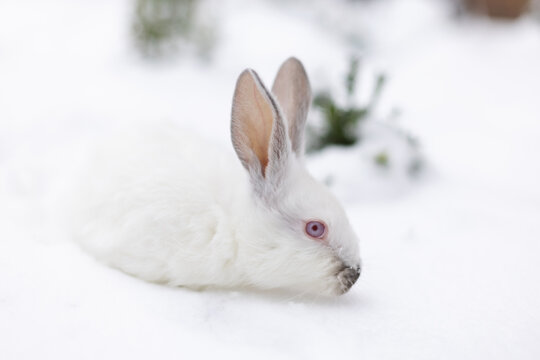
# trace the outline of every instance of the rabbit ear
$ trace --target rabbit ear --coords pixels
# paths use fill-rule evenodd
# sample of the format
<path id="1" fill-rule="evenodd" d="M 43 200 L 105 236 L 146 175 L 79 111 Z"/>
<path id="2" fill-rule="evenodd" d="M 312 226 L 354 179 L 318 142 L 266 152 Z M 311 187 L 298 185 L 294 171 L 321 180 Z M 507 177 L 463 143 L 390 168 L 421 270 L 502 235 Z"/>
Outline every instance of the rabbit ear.
<path id="1" fill-rule="evenodd" d="M 231 127 L 232 142 L 236 152 L 243 165 L 249 172 L 253 183 L 261 191 L 268 189 L 269 183 L 275 191 L 285 171 L 290 150 L 290 144 L 283 118 L 272 96 L 264 86 L 257 74 L 252 70 L 245 70 L 238 78 L 233 100 Z"/>
<path id="2" fill-rule="evenodd" d="M 311 90 L 308 78 L 305 70 L 302 64 L 298 59 L 291 57 L 282 64 L 277 74 L 272 88 L 272 92 L 276 97 L 288 121 L 288 133 L 291 140 L 293 150 L 297 156 L 302 156 L 304 148 L 303 140 L 304 134 L 304 129 L 311 100 Z"/>

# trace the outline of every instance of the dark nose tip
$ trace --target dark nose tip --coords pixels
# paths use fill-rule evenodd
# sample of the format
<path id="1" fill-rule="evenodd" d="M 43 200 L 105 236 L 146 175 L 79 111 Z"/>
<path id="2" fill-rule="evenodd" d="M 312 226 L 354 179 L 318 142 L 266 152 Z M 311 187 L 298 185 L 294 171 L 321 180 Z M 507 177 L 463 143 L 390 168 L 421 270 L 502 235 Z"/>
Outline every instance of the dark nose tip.
<path id="1" fill-rule="evenodd" d="M 359 277 L 361 272 L 361 268 L 359 267 L 345 267 L 338 273 L 337 277 L 340 283 L 342 292 L 343 293 L 347 292 L 355 283 Z"/>

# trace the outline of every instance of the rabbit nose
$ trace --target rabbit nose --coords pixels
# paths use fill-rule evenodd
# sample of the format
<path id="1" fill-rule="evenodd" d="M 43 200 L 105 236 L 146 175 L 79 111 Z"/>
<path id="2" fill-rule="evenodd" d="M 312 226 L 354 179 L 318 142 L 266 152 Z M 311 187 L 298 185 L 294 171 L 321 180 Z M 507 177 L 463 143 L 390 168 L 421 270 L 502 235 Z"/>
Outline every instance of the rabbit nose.
<path id="1" fill-rule="evenodd" d="M 342 293 L 346 293 L 354 284 L 360 276 L 361 270 L 360 266 L 356 267 L 346 267 L 342 268 L 340 272 L 337 275 L 338 280 L 341 286 L 340 286 Z"/>

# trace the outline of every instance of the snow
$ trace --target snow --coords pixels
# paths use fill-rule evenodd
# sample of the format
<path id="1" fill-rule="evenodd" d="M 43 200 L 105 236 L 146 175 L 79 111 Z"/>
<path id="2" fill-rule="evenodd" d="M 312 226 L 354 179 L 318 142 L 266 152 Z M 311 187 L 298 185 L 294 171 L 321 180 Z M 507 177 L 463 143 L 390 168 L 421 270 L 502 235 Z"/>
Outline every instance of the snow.
<path id="1" fill-rule="evenodd" d="M 213 60 L 204 63 L 190 56 L 155 64 L 146 63 L 135 55 L 128 36 L 131 1 L 46 1 L 0 2 L 0 359 L 61 358 L 198 358 L 317 359 L 328 358 L 365 359 L 536 359 L 540 358 L 540 176 L 540 110 L 538 102 L 540 91 L 540 24 L 530 17 L 512 23 L 452 17 L 443 3 L 424 0 L 335 3 L 321 0 L 295 3 L 237 0 L 207 3 L 209 14 L 215 18 L 219 37 Z M 398 125 L 419 137 L 428 166 L 423 176 L 414 180 L 376 169 L 369 161 L 370 146 L 330 150 L 308 158 L 308 165 L 319 178 L 334 175 L 333 189 L 345 204 L 352 223 L 361 240 L 364 269 L 361 279 L 346 296 L 334 299 L 302 298 L 293 294 L 222 291 L 197 292 L 146 283 L 103 266 L 71 244 L 63 226 L 61 193 L 93 139 L 111 128 L 122 128 L 140 120 L 173 121 L 227 145 L 231 96 L 236 77 L 244 67 L 254 67 L 268 84 L 282 60 L 293 54 L 305 63 L 314 87 L 338 89 L 350 50 L 360 43 L 366 56 L 364 82 L 369 90 L 369 76 L 383 69 L 390 77 L 379 107 L 379 121 L 394 107 L 401 109 Z"/>

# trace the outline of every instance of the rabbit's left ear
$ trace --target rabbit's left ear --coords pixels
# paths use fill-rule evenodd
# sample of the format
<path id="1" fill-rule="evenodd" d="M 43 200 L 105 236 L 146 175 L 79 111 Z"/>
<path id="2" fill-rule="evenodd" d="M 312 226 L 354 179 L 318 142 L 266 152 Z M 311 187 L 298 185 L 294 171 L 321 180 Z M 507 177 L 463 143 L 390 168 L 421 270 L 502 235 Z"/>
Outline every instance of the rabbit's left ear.
<path id="1" fill-rule="evenodd" d="M 302 64 L 298 59 L 291 57 L 282 64 L 277 74 L 272 88 L 272 92 L 277 99 L 286 118 L 288 123 L 288 131 L 293 150 L 297 156 L 302 156 L 304 149 L 304 129 L 311 100 L 311 90 L 308 78 L 305 70 Z"/>
<path id="2" fill-rule="evenodd" d="M 291 146 L 287 134 L 287 129 L 281 111 L 276 105 L 276 101 L 264 85 L 254 70 L 245 70 L 238 78 L 233 100 L 231 123 L 231 135 L 234 148 L 244 167 L 250 175 L 252 183 L 255 187 L 256 192 L 266 198 L 276 193 L 282 185 L 284 177 L 288 170 L 289 157 L 291 152 Z"/>

